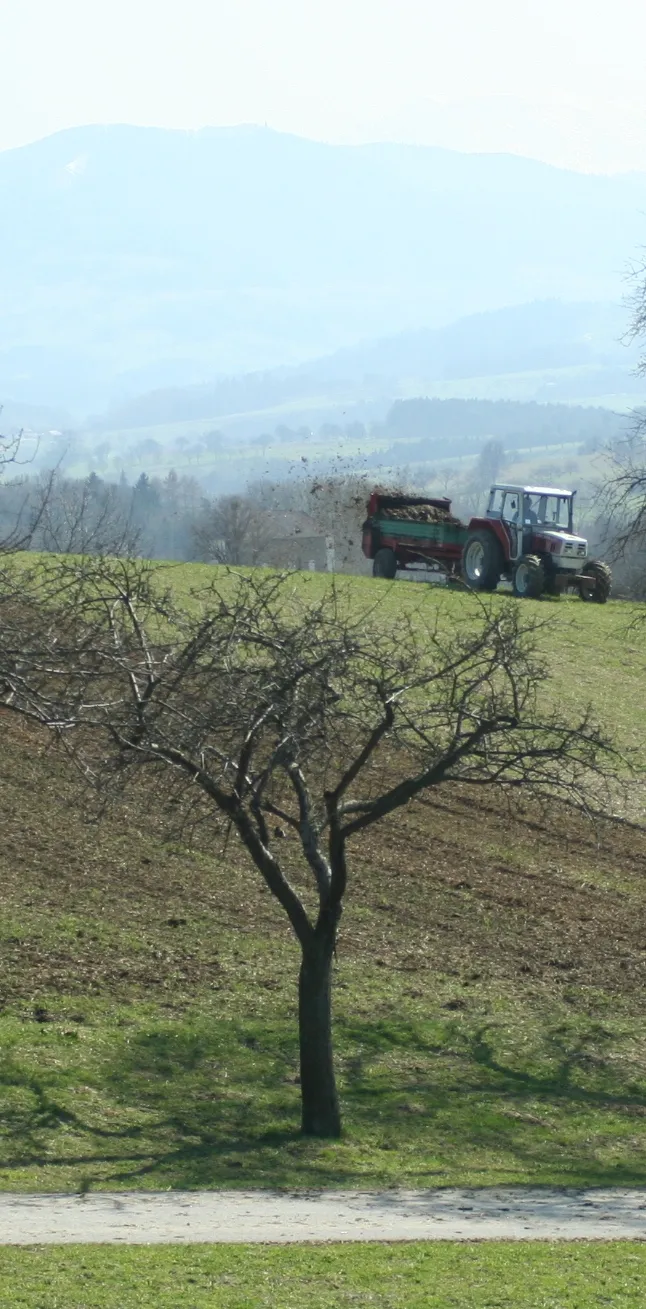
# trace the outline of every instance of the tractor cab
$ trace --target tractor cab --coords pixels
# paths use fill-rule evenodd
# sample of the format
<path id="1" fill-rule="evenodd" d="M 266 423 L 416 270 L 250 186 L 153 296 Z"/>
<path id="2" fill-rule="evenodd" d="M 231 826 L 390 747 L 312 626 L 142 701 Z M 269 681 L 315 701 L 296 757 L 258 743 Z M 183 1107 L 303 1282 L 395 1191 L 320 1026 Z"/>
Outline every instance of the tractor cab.
<path id="1" fill-rule="evenodd" d="M 575 492 L 563 489 L 499 483 L 491 488 L 486 517 L 503 524 L 509 544 L 509 561 L 513 562 L 525 555 L 537 555 L 548 560 L 559 570 L 576 572 L 581 562 L 587 560 L 587 540 L 575 533 L 573 527 L 573 508 Z"/>

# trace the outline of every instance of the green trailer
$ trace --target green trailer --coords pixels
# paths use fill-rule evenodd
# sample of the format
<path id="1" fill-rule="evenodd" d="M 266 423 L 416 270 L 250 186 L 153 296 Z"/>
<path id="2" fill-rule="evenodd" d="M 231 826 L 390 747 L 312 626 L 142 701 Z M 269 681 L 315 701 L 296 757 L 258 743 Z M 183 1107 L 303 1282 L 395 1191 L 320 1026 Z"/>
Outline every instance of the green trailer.
<path id="1" fill-rule="evenodd" d="M 375 515 L 373 519 L 373 529 L 383 537 L 389 538 L 394 537 L 406 544 L 423 548 L 426 544 L 435 547 L 458 546 L 461 550 L 467 538 L 467 529 L 464 525 L 452 522 L 422 522 L 397 519 L 385 513 Z"/>
<path id="2" fill-rule="evenodd" d="M 363 526 L 362 552 L 373 561 L 374 576 L 394 577 L 397 570 L 422 565 L 450 577 L 459 575 L 460 563 L 468 532 L 467 526 L 452 516 L 450 500 L 417 496 L 390 495 L 374 492 L 368 503 L 368 517 Z"/>

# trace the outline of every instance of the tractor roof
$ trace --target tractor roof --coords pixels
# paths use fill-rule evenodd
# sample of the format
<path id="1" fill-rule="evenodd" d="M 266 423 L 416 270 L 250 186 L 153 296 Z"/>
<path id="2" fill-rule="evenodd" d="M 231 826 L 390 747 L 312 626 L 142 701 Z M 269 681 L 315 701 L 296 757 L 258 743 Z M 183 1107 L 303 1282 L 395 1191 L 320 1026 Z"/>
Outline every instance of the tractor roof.
<path id="1" fill-rule="evenodd" d="M 568 497 L 573 495 L 573 491 L 563 489 L 525 485 L 518 483 L 496 483 L 491 489 L 510 491 L 519 491 L 530 494 L 551 496 Z"/>

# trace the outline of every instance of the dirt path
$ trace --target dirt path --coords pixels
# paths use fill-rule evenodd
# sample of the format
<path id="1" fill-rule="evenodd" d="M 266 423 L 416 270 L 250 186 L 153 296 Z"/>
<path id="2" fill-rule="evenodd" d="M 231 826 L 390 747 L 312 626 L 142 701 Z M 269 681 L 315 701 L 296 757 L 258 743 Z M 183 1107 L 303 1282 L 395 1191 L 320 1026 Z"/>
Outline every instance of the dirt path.
<path id="1" fill-rule="evenodd" d="M 359 1241 L 549 1239 L 646 1239 L 646 1189 L 569 1190 L 510 1188 L 488 1188 L 479 1190 L 392 1191 L 383 1193 L 335 1192 L 278 1193 L 255 1191 L 201 1192 L 126 1192 L 94 1193 L 87 1196 L 0 1194 L 0 1244 L 86 1243 L 146 1244 L 150 1243 Z"/>

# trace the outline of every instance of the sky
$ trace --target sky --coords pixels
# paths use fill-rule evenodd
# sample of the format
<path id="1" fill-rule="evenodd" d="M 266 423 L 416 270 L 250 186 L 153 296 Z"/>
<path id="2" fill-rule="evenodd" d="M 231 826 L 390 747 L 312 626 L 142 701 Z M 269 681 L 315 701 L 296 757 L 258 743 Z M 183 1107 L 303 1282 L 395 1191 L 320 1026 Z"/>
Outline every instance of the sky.
<path id="1" fill-rule="evenodd" d="M 646 5 L 635 0 L 0 0 L 0 149 L 17 146 L 63 128 L 89 123 L 127 122 L 185 129 L 252 122 L 328 141 L 398 140 L 475 151 L 510 151 L 585 171 L 613 172 L 646 168 L 646 81 L 643 70 L 646 41 Z"/>

